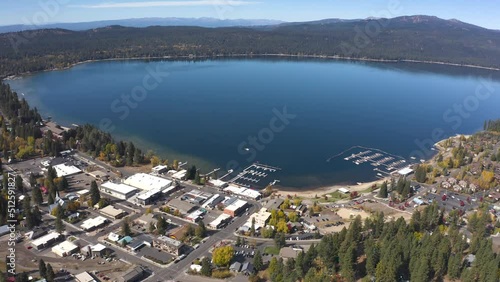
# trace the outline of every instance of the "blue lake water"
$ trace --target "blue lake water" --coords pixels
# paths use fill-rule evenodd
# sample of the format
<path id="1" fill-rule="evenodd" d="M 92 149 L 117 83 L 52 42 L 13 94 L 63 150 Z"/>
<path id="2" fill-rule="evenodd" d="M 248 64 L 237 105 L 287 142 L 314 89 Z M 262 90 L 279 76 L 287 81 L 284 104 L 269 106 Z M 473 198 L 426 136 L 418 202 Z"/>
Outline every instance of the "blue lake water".
<path id="1" fill-rule="evenodd" d="M 423 65 L 301 60 L 234 59 L 230 60 L 183 61 L 110 61 L 82 64 L 66 70 L 40 73 L 9 81 L 12 88 L 40 110 L 44 117 L 49 116 L 63 125 L 91 123 L 112 131 L 116 137 L 131 140 L 169 160 L 178 159 L 200 167 L 206 172 L 216 167 L 226 170 L 235 166 L 245 167 L 256 161 L 283 169 L 275 177 L 286 187 L 313 187 L 369 181 L 377 177 L 373 166 L 367 163 L 358 165 L 344 160 L 345 154 L 327 161 L 331 157 L 352 146 L 361 146 L 379 149 L 391 154 L 401 156 L 410 162 L 413 155 L 418 160 L 433 155 L 430 146 L 441 139 L 459 133 L 472 133 L 482 129 L 484 120 L 500 117 L 500 83 L 498 79 L 487 79 L 491 72 L 464 68 Z M 363 150 L 356 148 L 346 154 L 356 153 Z"/>

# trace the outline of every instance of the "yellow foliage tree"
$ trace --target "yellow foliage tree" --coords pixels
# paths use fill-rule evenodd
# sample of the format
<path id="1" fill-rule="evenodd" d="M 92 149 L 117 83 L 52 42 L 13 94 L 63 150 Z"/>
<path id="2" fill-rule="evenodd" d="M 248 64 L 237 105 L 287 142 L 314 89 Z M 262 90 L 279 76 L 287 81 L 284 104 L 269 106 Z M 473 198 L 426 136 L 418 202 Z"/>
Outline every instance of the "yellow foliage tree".
<path id="1" fill-rule="evenodd" d="M 234 255 L 234 248 L 231 246 L 225 246 L 214 249 L 214 250 L 212 254 L 213 262 L 218 266 L 228 266 L 232 259 Z"/>

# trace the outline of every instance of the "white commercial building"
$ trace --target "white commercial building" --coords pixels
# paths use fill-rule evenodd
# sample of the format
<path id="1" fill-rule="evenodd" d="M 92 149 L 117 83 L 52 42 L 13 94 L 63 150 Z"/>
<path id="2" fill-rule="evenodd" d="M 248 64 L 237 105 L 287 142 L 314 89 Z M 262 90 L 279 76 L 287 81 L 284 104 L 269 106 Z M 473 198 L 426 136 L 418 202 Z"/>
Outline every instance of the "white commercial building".
<path id="1" fill-rule="evenodd" d="M 261 195 L 261 193 L 257 191 L 250 189 L 236 186 L 232 185 L 230 185 L 224 189 L 225 192 L 230 193 L 244 197 L 256 200 L 260 199 Z"/>
<path id="2" fill-rule="evenodd" d="M 58 164 L 60 165 L 53 166 L 57 174 L 57 177 L 63 177 L 72 175 L 77 174 L 82 172 L 80 169 L 74 166 L 73 165 L 69 166 L 65 164 Z"/>
<path id="3" fill-rule="evenodd" d="M 61 235 L 59 233 L 55 232 L 51 232 L 31 242 L 31 244 L 35 249 L 40 250 L 47 247 L 55 242 L 57 242 L 61 237 Z"/>
<path id="4" fill-rule="evenodd" d="M 346 188 L 339 188 L 338 191 L 342 193 L 346 194 L 350 193 L 350 190 Z"/>
<path id="5" fill-rule="evenodd" d="M 208 227 L 212 229 L 219 229 L 221 226 L 222 225 L 227 222 L 232 218 L 230 215 L 223 213 L 213 221 L 208 224 Z"/>
<path id="6" fill-rule="evenodd" d="M 162 190 L 172 185 L 172 181 L 164 178 L 148 174 L 142 173 L 138 173 L 127 178 L 124 182 L 126 184 L 137 188 L 141 190 L 147 190 L 158 189 Z"/>
<path id="7" fill-rule="evenodd" d="M 100 191 L 109 195 L 120 199 L 125 200 L 131 197 L 137 192 L 137 188 L 124 184 L 118 184 L 111 182 L 105 182 L 107 183 L 103 183 L 100 187 Z"/>
<path id="8" fill-rule="evenodd" d="M 180 180 L 184 178 L 186 176 L 187 172 L 187 170 L 181 170 L 177 172 L 172 175 L 172 178 Z"/>
<path id="9" fill-rule="evenodd" d="M 216 187 L 221 188 L 228 184 L 227 183 L 219 179 L 213 179 L 209 180 L 209 183 Z"/>
<path id="10" fill-rule="evenodd" d="M 398 174 L 402 176 L 406 176 L 413 172 L 413 171 L 410 167 L 406 167 L 398 171 Z"/>
<path id="11" fill-rule="evenodd" d="M 52 252 L 58 256 L 63 257 L 70 255 L 78 251 L 78 246 L 69 241 L 65 241 L 51 248 Z"/>
<path id="12" fill-rule="evenodd" d="M 148 205 L 156 199 L 158 198 L 158 197 L 161 193 L 163 188 L 157 187 L 150 190 L 147 190 L 137 195 L 137 196 L 135 199 L 136 203 L 140 204 L 141 205 Z"/>
<path id="13" fill-rule="evenodd" d="M 81 228 L 85 230 L 86 231 L 90 231 L 103 225 L 107 222 L 108 222 L 108 219 L 107 219 L 102 216 L 98 216 L 98 217 L 90 219 L 87 220 L 82 223 Z"/>

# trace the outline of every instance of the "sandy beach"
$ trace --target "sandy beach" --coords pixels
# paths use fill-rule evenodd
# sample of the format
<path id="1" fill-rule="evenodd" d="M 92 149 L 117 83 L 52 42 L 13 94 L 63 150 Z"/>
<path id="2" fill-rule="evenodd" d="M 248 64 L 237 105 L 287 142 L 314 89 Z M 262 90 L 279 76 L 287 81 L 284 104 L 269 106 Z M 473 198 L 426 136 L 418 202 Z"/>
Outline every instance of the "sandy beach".
<path id="1" fill-rule="evenodd" d="M 275 188 L 276 193 L 283 197 L 290 196 L 294 197 L 295 196 L 305 198 L 313 198 L 316 196 L 320 197 L 325 194 L 336 192 L 340 188 L 347 188 L 352 192 L 356 191 L 357 192 L 365 191 L 371 187 L 375 184 L 381 184 L 385 181 L 391 178 L 386 178 L 370 182 L 362 183 L 358 185 L 335 185 L 316 188 L 312 189 L 302 190 L 288 190 L 285 188 Z"/>

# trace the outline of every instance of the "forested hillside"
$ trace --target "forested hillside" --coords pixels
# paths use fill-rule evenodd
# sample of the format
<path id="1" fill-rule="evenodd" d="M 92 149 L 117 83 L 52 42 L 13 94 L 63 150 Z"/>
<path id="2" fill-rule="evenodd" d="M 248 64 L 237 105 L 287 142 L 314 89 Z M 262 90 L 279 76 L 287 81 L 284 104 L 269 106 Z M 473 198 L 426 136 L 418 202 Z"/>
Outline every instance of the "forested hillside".
<path id="1" fill-rule="evenodd" d="M 179 27 L 165 27 L 129 28 L 117 26 L 83 31 L 73 31 L 58 29 L 52 29 L 0 34 L 0 76 L 4 76 L 47 69 L 66 67 L 76 62 L 114 58 L 180 56 L 250 55 L 277 54 L 331 56 L 396 60 L 406 59 L 413 60 L 436 61 L 461 64 L 470 64 L 491 67 L 500 67 L 500 32 L 486 29 L 456 21 L 451 21 L 425 16 L 411 16 L 387 20 L 323 21 L 307 23 L 288 24 L 258 28 L 229 27 L 221 28 Z"/>

